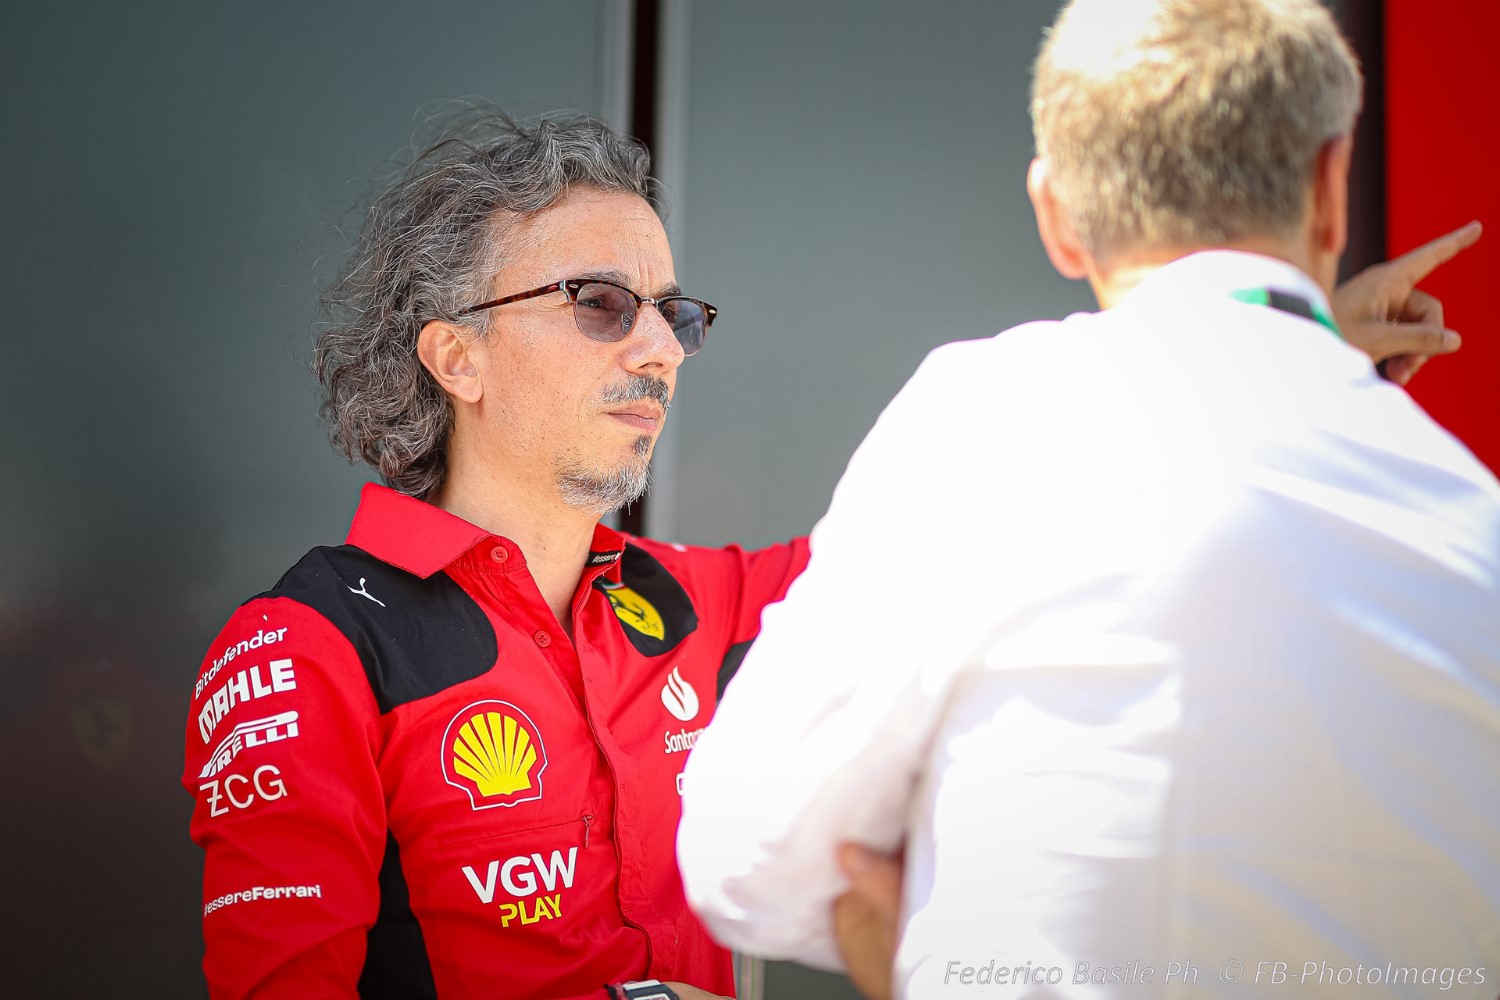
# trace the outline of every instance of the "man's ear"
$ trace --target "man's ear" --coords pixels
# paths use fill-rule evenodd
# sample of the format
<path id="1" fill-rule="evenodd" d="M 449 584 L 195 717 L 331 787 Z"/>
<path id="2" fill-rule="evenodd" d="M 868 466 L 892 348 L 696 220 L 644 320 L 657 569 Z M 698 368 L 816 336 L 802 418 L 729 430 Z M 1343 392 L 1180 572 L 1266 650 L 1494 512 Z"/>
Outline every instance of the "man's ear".
<path id="1" fill-rule="evenodd" d="M 1040 236 L 1053 267 L 1064 277 L 1070 279 L 1083 279 L 1089 275 L 1089 258 L 1065 212 L 1057 201 L 1050 179 L 1046 160 L 1039 157 L 1032 160 L 1027 177 L 1027 190 L 1032 202 Z"/>
<path id="2" fill-rule="evenodd" d="M 483 393 L 483 385 L 480 375 L 480 367 L 476 360 L 478 341 L 463 336 L 464 328 L 448 321 L 434 320 L 425 324 L 420 332 L 417 347 L 418 358 L 444 391 L 459 400 L 469 403 L 478 402 Z"/>
<path id="3" fill-rule="evenodd" d="M 1341 256 L 1347 243 L 1349 174 L 1352 157 L 1353 138 L 1346 134 L 1331 139 L 1324 143 L 1316 156 L 1311 209 L 1313 229 L 1312 234 L 1315 250 L 1332 256 L 1335 261 Z"/>

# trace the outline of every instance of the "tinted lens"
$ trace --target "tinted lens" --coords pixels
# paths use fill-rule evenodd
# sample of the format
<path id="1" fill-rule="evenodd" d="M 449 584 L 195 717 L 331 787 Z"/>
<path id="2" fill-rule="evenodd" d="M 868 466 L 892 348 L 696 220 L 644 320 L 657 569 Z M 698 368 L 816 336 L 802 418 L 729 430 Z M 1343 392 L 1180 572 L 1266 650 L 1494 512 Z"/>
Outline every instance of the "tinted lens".
<path id="1" fill-rule="evenodd" d="M 602 342 L 618 342 L 628 335 L 635 323 L 637 308 L 634 298 L 626 291 L 613 285 L 598 283 L 587 283 L 579 287 L 575 297 L 574 313 L 577 326 L 588 338 Z"/>
<path id="2" fill-rule="evenodd" d="M 671 327 L 686 355 L 694 355 L 701 347 L 704 339 L 706 326 L 706 313 L 701 303 L 691 299 L 673 297 L 662 300 L 658 305 L 663 317 Z"/>

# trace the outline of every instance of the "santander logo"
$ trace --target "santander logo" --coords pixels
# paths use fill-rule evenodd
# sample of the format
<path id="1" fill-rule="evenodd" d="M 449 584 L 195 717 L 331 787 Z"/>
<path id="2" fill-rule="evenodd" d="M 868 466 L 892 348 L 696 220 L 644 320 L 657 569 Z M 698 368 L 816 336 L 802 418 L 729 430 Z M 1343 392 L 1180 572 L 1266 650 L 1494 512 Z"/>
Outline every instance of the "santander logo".
<path id="1" fill-rule="evenodd" d="M 673 717 L 683 722 L 691 721 L 698 715 L 700 708 L 699 698 L 693 687 L 680 675 L 680 667 L 674 667 L 669 676 L 661 692 L 662 703 Z"/>

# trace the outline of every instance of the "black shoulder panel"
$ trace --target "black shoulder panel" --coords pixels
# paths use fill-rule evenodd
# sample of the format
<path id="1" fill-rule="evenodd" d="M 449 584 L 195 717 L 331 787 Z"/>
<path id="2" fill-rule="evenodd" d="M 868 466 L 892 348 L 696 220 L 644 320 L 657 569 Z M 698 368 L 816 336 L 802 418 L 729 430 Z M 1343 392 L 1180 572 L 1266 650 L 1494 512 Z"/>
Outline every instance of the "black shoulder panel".
<path id="1" fill-rule="evenodd" d="M 359 996 L 364 1000 L 436 1000 L 436 988 L 421 928 L 410 908 L 408 891 L 396 841 L 388 834 L 387 848 L 379 875 L 380 899 L 378 919 L 368 932 L 366 960 L 358 984 Z"/>
<path id="2" fill-rule="evenodd" d="M 750 639 L 731 645 L 725 654 L 717 674 L 717 694 L 721 701 L 728 685 L 737 673 L 754 640 Z"/>
<path id="3" fill-rule="evenodd" d="M 296 600 L 321 613 L 349 639 L 359 656 L 382 714 L 481 675 L 495 665 L 498 649 L 495 631 L 479 605 L 444 572 L 423 579 L 376 559 L 355 546 L 315 548 L 282 577 L 275 588 L 263 596 L 281 596 Z"/>
<path id="4" fill-rule="evenodd" d="M 645 656 L 658 656 L 671 651 L 698 627 L 699 620 L 688 593 L 657 559 L 645 550 L 627 543 L 621 562 L 621 584 L 611 584 L 601 576 L 595 584 L 609 598 L 625 635 L 636 649 Z"/>

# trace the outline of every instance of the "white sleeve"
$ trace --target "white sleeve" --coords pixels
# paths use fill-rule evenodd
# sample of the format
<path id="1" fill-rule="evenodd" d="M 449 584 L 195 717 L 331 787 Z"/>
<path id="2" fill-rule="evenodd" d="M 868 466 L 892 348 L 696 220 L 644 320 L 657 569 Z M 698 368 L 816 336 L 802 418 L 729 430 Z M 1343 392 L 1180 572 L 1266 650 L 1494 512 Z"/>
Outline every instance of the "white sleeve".
<path id="1" fill-rule="evenodd" d="M 964 630 L 977 616 L 964 611 L 986 590 L 984 552 L 996 497 L 975 495 L 974 469 L 995 475 L 986 456 L 974 454 L 975 393 L 994 388 L 969 385 L 963 360 L 973 345 L 951 345 L 932 354 L 888 408 L 853 458 L 813 536 L 811 562 L 781 604 L 766 608 L 760 635 L 686 766 L 679 858 L 690 903 L 721 942 L 743 952 L 834 969 L 841 967 L 831 932 L 831 902 L 847 887 L 836 866 L 836 846 L 847 839 L 888 851 L 901 843 L 913 782 L 970 636 Z"/>

